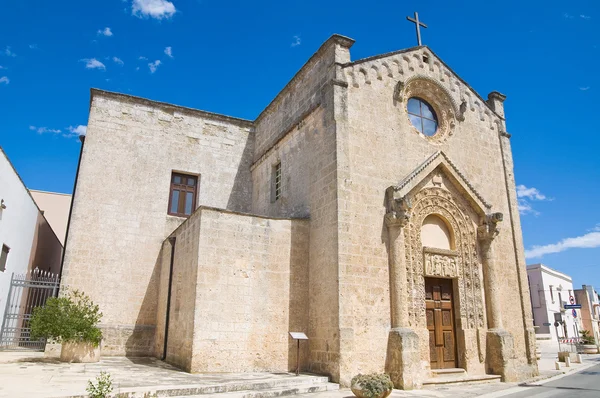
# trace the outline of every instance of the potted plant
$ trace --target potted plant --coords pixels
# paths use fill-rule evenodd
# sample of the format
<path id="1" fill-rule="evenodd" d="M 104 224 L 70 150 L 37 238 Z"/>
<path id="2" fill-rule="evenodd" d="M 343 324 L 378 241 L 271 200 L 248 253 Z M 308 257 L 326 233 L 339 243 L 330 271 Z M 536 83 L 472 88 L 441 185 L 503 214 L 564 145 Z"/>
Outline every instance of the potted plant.
<path id="1" fill-rule="evenodd" d="M 100 355 L 100 344 L 102 337 L 101 331 L 97 326 L 102 316 L 98 306 L 93 303 L 89 297 L 82 292 L 75 290 L 60 297 L 48 299 L 43 307 L 34 308 L 30 324 L 32 338 L 36 339 L 40 338 L 51 339 L 61 342 L 62 346 L 60 360 L 66 362 L 98 362 Z"/>
<path id="2" fill-rule="evenodd" d="M 394 386 L 388 374 L 373 373 L 371 374 L 359 374 L 352 378 L 351 383 L 351 389 L 355 396 L 359 398 L 385 398 L 389 396 Z"/>
<path id="3" fill-rule="evenodd" d="M 598 348 L 596 345 L 595 340 L 588 330 L 580 331 L 582 342 L 578 346 L 578 352 L 585 354 L 598 354 Z"/>

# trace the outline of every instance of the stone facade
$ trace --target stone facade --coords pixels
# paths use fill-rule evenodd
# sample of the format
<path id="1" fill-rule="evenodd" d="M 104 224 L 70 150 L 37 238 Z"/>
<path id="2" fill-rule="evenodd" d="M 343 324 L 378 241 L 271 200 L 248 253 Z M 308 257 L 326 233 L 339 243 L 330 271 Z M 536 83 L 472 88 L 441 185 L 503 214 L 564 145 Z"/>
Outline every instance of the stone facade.
<path id="1" fill-rule="evenodd" d="M 66 250 L 64 283 L 84 289 L 105 311 L 105 354 L 166 355 L 166 360 L 190 371 L 291 370 L 295 365 L 287 331 L 305 331 L 309 338 L 303 369 L 325 374 L 346 386 L 356 373 L 388 371 L 400 388 L 417 388 L 431 372 L 431 333 L 425 311 L 425 284 L 438 278 L 452 281 L 456 365 L 474 374 L 497 373 L 510 382 L 536 374 L 535 343 L 509 137 L 505 129 L 503 95 L 493 92 L 485 101 L 427 47 L 418 47 L 352 62 L 350 56 L 351 39 L 334 35 L 314 54 L 255 121 L 247 121 L 93 89 L 87 139 L 83 147 Z M 198 209 L 187 219 L 167 215 L 170 174 L 175 171 L 199 176 Z M 417 97 L 428 102 L 437 114 L 437 134 L 427 137 L 412 126 L 407 110 L 407 100 Z M 280 197 L 272 195 L 276 170 L 281 170 Z"/>

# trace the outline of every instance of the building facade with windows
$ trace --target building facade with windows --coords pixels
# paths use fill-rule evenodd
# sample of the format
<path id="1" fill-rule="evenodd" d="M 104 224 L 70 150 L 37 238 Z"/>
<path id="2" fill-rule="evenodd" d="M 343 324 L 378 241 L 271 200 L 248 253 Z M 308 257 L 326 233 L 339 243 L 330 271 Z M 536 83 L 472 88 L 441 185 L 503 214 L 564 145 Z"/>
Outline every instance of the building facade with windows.
<path id="1" fill-rule="evenodd" d="M 15 169 L 1 147 L 0 148 L 0 287 L 0 323 L 4 318 L 4 314 L 12 277 L 13 274 L 25 274 L 37 268 L 43 271 L 55 274 L 59 274 L 62 246 L 59 239 L 38 207 Z M 10 304 L 18 307 L 19 302 L 13 300 Z"/>
<path id="2" fill-rule="evenodd" d="M 580 322 L 581 316 L 581 310 L 565 309 L 565 305 L 578 303 L 574 291 L 571 277 L 542 264 L 532 264 L 527 266 L 527 271 L 531 296 L 531 303 L 533 311 L 534 325 L 539 327 L 537 331 L 538 338 L 551 340 L 556 343 L 558 339 L 571 339 L 579 337 L 579 331 L 582 327 Z M 554 325 L 558 320 L 559 326 Z"/>
<path id="3" fill-rule="evenodd" d="M 505 125 L 502 94 L 493 91 L 485 100 L 428 48 L 422 46 L 355 61 L 350 56 L 351 39 L 336 35 L 327 40 L 255 120 L 245 120 L 116 93 L 92 89 L 87 136 L 83 144 L 63 267 L 63 284 L 86 291 L 103 309 L 103 355 L 154 355 L 191 372 L 287 371 L 296 367 L 296 346 L 287 332 L 305 332 L 309 340 L 301 345 L 301 370 L 324 374 L 346 386 L 356 373 L 388 371 L 398 388 L 416 388 L 441 368 L 461 368 L 471 375 L 497 374 L 510 381 L 536 375 L 535 343 L 510 144 Z"/>

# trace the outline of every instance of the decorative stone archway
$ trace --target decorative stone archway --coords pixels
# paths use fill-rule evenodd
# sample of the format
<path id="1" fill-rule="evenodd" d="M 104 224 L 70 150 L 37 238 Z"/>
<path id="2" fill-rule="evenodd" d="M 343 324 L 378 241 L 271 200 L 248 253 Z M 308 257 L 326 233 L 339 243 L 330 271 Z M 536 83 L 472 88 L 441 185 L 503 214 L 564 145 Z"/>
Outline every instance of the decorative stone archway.
<path id="1" fill-rule="evenodd" d="M 388 230 L 389 247 L 391 311 L 391 330 L 388 342 L 388 360 L 386 367 L 395 384 L 405 389 L 418 387 L 429 372 L 429 332 L 427 328 L 425 305 L 425 277 L 453 279 L 454 294 L 458 298 L 455 308 L 456 341 L 458 348 L 458 365 L 475 374 L 493 373 L 502 375 L 505 380 L 510 380 L 513 352 L 512 336 L 503 330 L 500 305 L 501 298 L 496 276 L 497 271 L 493 253 L 493 241 L 499 230 L 496 224 L 503 219 L 501 213 L 490 213 L 490 206 L 472 187 L 443 153 L 437 152 L 396 186 L 390 187 L 386 192 L 387 211 L 385 219 Z M 446 221 L 454 236 L 454 246 L 451 250 L 423 247 L 420 234 L 424 219 L 431 215 L 437 215 Z"/>

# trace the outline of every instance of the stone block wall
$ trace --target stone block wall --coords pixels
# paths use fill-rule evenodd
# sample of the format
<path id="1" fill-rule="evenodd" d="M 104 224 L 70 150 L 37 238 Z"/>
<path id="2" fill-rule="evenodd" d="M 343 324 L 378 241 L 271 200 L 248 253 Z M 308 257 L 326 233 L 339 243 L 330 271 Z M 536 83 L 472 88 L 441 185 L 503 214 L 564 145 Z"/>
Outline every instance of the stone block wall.
<path id="1" fill-rule="evenodd" d="M 349 48 L 354 41 L 334 34 L 311 58 L 257 119 L 256 124 L 256 142 L 254 160 L 252 167 L 253 185 L 253 213 L 279 217 L 310 216 L 309 297 L 309 322 L 308 331 L 310 350 L 310 371 L 328 375 L 334 380 L 338 380 L 340 349 L 339 343 L 338 294 L 338 262 L 337 217 L 338 213 L 337 190 L 338 179 L 336 154 L 338 142 L 334 113 L 339 65 L 349 61 Z M 271 202 L 271 182 L 273 166 L 281 161 L 283 186 L 281 200 Z"/>
<path id="2" fill-rule="evenodd" d="M 201 208 L 174 232 L 175 246 L 169 328 L 166 361 L 192 372 L 220 372 L 283 371 L 294 370 L 296 365 L 296 347 L 289 337 L 288 331 L 306 331 L 308 322 L 308 220 L 272 219 L 208 208 Z M 161 266 L 161 280 L 167 280 L 171 256 L 164 256 Z M 307 368 L 308 345 L 303 342 L 301 358 L 303 370 Z M 167 286 L 161 282 L 160 303 L 167 303 Z M 162 305 L 157 318 L 164 319 L 165 314 Z M 163 347 L 164 341 L 157 340 L 157 348 Z"/>
<path id="3" fill-rule="evenodd" d="M 154 339 L 161 244 L 185 218 L 167 215 L 171 175 L 173 171 L 198 175 L 199 188 L 197 204 L 236 210 L 249 210 L 252 187 L 249 168 L 252 160 L 253 139 L 250 122 L 133 97 L 93 90 L 86 138 L 83 147 L 63 266 L 63 285 L 82 290 L 98 303 L 104 315 L 101 326 L 104 330 L 103 355 L 151 355 L 154 351 Z"/>

